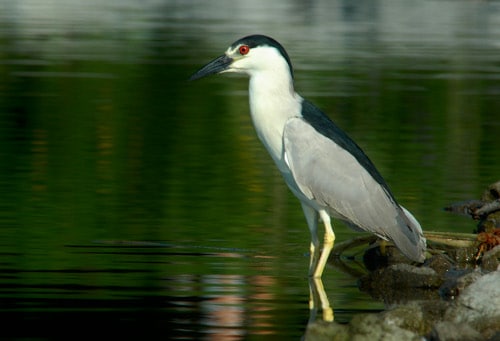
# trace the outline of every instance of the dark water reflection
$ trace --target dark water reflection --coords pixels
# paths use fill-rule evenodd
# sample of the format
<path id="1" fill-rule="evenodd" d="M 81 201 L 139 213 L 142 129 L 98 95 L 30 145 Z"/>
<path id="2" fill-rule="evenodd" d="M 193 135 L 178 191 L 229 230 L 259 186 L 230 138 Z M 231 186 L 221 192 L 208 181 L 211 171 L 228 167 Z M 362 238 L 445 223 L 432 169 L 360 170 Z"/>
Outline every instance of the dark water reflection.
<path id="1" fill-rule="evenodd" d="M 0 18 L 0 286 L 1 333 L 12 338 L 68 339 L 62 326 L 70 326 L 77 336 L 95 335 L 102 327 L 124 336 L 162 335 L 166 338 L 228 340 L 274 338 L 297 339 L 303 334 L 308 318 L 307 251 L 309 236 L 299 205 L 286 188 L 254 132 L 249 120 L 245 78 L 216 77 L 190 84 L 186 78 L 240 36 L 257 32 L 272 35 L 285 45 L 295 65 L 297 89 L 331 115 L 367 151 L 401 202 L 430 230 L 470 232 L 474 225 L 440 210 L 451 202 L 477 197 L 488 183 L 498 180 L 500 65 L 500 4 L 496 2 L 449 1 L 369 1 L 353 2 L 342 1 L 249 3 L 240 1 L 200 2 L 152 1 L 59 1 L 47 2 L 2 0 Z M 338 321 L 348 321 L 353 313 L 381 309 L 383 304 L 371 300 L 357 289 L 355 278 L 330 267 L 323 280 Z M 338 224 L 337 240 L 346 240 L 355 234 Z"/>

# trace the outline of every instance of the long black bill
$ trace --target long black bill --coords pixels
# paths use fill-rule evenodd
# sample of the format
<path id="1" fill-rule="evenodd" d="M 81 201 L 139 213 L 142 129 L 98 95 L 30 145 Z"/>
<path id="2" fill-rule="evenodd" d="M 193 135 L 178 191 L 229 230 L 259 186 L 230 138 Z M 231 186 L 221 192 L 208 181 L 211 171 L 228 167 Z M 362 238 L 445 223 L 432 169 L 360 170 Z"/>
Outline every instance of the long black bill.
<path id="1" fill-rule="evenodd" d="M 189 80 L 196 80 L 209 75 L 214 74 L 221 72 L 225 70 L 229 67 L 233 60 L 233 59 L 224 54 L 218 57 L 203 67 L 191 76 Z"/>

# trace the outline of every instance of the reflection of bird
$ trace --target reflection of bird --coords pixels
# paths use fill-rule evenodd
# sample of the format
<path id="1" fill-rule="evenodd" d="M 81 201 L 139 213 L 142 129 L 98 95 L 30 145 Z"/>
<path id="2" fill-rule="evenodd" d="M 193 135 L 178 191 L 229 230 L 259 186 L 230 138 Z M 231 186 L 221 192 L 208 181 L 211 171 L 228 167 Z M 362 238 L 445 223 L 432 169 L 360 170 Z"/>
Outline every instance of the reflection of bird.
<path id="1" fill-rule="evenodd" d="M 249 74 L 249 97 L 252 120 L 259 137 L 275 162 L 290 189 L 300 200 L 311 234 L 311 260 L 309 274 L 315 277 L 321 277 L 335 238 L 330 221 L 330 216 L 340 219 L 352 227 L 371 232 L 384 239 L 392 240 L 407 257 L 415 261 L 423 262 L 426 245 L 419 223 L 409 212 L 397 203 L 384 180 L 370 160 L 353 140 L 316 107 L 294 91 L 292 66 L 288 54 L 277 41 L 262 35 L 251 35 L 234 42 L 225 53 L 202 68 L 192 76 L 192 81 L 211 74 L 230 72 Z M 319 258 L 319 242 L 317 234 L 318 216 L 322 219 L 325 227 L 324 248 Z"/>

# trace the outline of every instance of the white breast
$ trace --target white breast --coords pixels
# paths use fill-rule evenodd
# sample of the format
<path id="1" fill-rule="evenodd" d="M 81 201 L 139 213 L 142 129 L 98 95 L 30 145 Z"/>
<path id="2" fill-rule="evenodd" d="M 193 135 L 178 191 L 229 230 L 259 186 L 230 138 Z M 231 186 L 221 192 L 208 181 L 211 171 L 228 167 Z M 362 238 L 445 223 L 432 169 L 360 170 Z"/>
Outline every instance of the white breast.
<path id="1" fill-rule="evenodd" d="M 282 173 L 288 173 L 288 168 L 283 158 L 283 132 L 285 124 L 290 117 L 301 116 L 301 106 L 302 98 L 294 91 L 292 82 L 290 78 L 281 79 L 277 79 L 275 73 L 261 72 L 250 77 L 249 92 L 250 107 L 252 120 L 258 136 Z"/>

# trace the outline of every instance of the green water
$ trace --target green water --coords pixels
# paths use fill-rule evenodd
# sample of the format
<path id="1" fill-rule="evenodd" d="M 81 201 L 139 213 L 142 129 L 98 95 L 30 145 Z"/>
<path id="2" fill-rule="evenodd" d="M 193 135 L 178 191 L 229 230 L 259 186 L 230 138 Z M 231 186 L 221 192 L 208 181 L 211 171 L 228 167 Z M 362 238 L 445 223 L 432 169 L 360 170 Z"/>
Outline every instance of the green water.
<path id="1" fill-rule="evenodd" d="M 13 339 L 67 339 L 63 326 L 71 327 L 70 338 L 93 335 L 104 327 L 118 335 L 142 337 L 162 334 L 164 338 L 225 340 L 279 338 L 298 339 L 304 332 L 309 317 L 307 277 L 309 234 L 298 202 L 288 191 L 271 160 L 257 139 L 249 118 L 246 78 L 216 77 L 188 83 L 189 76 L 241 36 L 257 32 L 270 35 L 282 42 L 294 62 L 297 91 L 318 105 L 358 142 L 377 166 L 400 202 L 429 230 L 471 232 L 475 223 L 444 212 L 441 208 L 455 201 L 478 198 L 487 185 L 499 179 L 500 42 L 500 6 L 497 2 L 441 1 L 410 2 L 364 1 L 357 4 L 342 2 L 249 4 L 241 1 L 201 2 L 154 1 L 143 3 L 112 1 L 46 3 L 3 0 L 0 21 L 0 311 L 3 323 L 1 337 Z M 377 310 L 384 306 L 358 290 L 357 279 L 329 266 L 323 280 L 338 321 L 348 321 L 353 313 Z M 339 242 L 357 235 L 338 223 L 335 229 Z"/>

